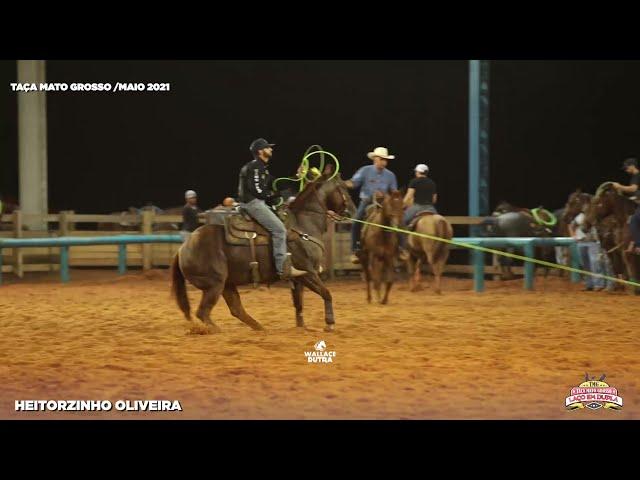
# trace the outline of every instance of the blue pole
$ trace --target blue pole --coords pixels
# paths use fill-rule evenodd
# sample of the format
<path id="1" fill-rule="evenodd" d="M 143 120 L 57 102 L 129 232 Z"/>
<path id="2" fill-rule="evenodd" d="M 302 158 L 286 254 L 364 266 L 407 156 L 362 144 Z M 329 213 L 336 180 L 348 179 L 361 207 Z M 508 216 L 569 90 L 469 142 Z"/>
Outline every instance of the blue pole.
<path id="1" fill-rule="evenodd" d="M 65 283 L 69 282 L 69 246 L 62 246 L 60 250 L 60 264 L 61 282 Z"/>
<path id="2" fill-rule="evenodd" d="M 533 290 L 535 270 L 535 266 L 533 262 L 526 261 L 524 266 L 525 280 L 525 289 L 529 290 Z M 534 249 L 533 240 L 524 245 L 524 256 L 531 258 L 535 257 L 534 256 Z"/>
<path id="3" fill-rule="evenodd" d="M 127 245 L 125 244 L 120 244 L 119 246 L 119 250 L 118 273 L 121 275 L 125 274 L 127 270 Z"/>
<path id="4" fill-rule="evenodd" d="M 484 292 L 484 251 L 474 250 L 472 253 L 474 269 L 474 290 L 477 292 Z"/>
<path id="5" fill-rule="evenodd" d="M 480 208 L 479 186 L 480 174 L 480 61 L 476 60 L 469 60 L 469 140 L 468 191 L 468 206 L 469 216 L 479 216 Z"/>

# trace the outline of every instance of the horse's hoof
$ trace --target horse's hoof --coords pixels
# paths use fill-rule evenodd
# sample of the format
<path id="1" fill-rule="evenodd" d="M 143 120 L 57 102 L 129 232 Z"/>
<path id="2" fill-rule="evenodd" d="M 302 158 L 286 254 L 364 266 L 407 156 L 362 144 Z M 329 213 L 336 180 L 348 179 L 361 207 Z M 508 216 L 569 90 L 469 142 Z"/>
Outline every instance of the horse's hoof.
<path id="1" fill-rule="evenodd" d="M 324 331 L 327 332 L 333 332 L 335 329 L 335 325 L 333 324 L 328 324 L 324 327 Z"/>
<path id="2" fill-rule="evenodd" d="M 207 328 L 208 333 L 215 334 L 220 333 L 222 332 L 221 328 L 214 324 L 208 324 L 204 326 Z"/>
<path id="3" fill-rule="evenodd" d="M 188 334 L 195 335 L 205 335 L 210 334 L 221 333 L 222 330 L 214 324 L 203 324 L 195 323 L 189 328 Z"/>

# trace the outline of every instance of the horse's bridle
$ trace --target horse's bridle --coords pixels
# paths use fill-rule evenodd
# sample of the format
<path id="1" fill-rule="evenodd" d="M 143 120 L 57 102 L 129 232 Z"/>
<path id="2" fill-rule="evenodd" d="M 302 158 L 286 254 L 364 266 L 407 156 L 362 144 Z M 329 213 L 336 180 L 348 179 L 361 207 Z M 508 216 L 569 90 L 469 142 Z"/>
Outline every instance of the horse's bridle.
<path id="1" fill-rule="evenodd" d="M 338 187 L 343 201 L 344 207 L 342 212 L 338 213 L 332 212 L 324 206 L 324 203 L 321 199 L 317 191 L 319 187 L 315 186 L 310 187 L 313 189 L 313 193 L 318 201 L 322 211 L 310 210 L 302 210 L 298 213 L 310 213 L 322 215 L 326 216 L 330 218 L 335 221 L 338 221 L 344 218 L 344 214 L 346 210 L 348 205 L 348 201 L 344 191 L 340 186 Z"/>

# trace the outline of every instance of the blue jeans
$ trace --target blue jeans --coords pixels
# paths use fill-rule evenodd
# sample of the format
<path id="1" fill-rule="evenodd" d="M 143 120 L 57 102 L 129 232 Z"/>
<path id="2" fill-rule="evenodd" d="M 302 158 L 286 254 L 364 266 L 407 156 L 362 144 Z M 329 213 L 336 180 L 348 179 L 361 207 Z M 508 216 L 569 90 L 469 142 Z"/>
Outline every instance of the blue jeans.
<path id="1" fill-rule="evenodd" d="M 600 256 L 601 249 L 599 244 L 596 242 L 578 242 L 578 248 L 582 265 L 582 269 L 597 274 L 605 274 L 605 264 Z M 605 288 L 605 279 L 593 277 L 587 275 L 585 278 L 585 288 Z"/>
<path id="2" fill-rule="evenodd" d="M 433 205 L 426 205 L 418 204 L 414 203 L 409 207 L 405 210 L 403 218 L 404 225 L 407 226 L 416 214 L 423 211 L 429 211 L 433 213 L 437 213 L 437 211 Z"/>
<path id="3" fill-rule="evenodd" d="M 286 229 L 283 223 L 273 211 L 263 200 L 255 199 L 242 205 L 247 213 L 271 234 L 275 264 L 278 274 L 282 274 L 284 262 L 287 254 L 286 235 Z"/>
<path id="4" fill-rule="evenodd" d="M 568 265 L 568 255 L 569 251 L 567 247 L 557 246 L 554 247 L 556 263 L 562 265 Z"/>
<path id="5" fill-rule="evenodd" d="M 604 274 L 610 277 L 615 277 L 610 259 L 609 257 L 603 249 L 600 249 L 601 256 L 599 257 L 602 259 L 603 265 Z M 617 282 L 610 280 L 605 280 L 607 289 L 612 290 Z"/>
<path id="6" fill-rule="evenodd" d="M 631 216 L 629 225 L 632 237 L 636 247 L 640 247 L 640 205 L 638 207 L 632 216 Z"/>
<path id="7" fill-rule="evenodd" d="M 351 244 L 352 252 L 358 250 L 360 239 L 361 232 L 363 224 L 357 222 L 353 222 L 351 230 Z M 356 219 L 363 220 L 365 216 L 366 212 L 366 208 L 371 204 L 371 199 L 361 199 L 354 217 Z"/>

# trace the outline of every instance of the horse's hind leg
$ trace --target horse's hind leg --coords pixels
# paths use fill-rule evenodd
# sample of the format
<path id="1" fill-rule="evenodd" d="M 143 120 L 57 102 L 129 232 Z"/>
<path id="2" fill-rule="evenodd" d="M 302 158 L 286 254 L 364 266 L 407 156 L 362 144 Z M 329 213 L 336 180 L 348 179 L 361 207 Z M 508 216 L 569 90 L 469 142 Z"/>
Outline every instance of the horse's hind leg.
<path id="1" fill-rule="evenodd" d="M 292 281 L 292 288 L 291 292 L 294 305 L 296 312 L 296 327 L 304 327 L 303 312 L 303 296 L 304 286 L 298 281 Z"/>
<path id="2" fill-rule="evenodd" d="M 229 308 L 231 314 L 255 330 L 264 330 L 264 327 L 246 312 L 242 304 L 240 296 L 235 285 L 228 285 L 225 286 L 222 294 Z"/>
<path id="3" fill-rule="evenodd" d="M 435 294 L 441 294 L 441 280 L 444 268 L 445 261 L 440 260 L 431 264 L 433 269 L 435 285 Z"/>
<path id="4" fill-rule="evenodd" d="M 380 303 L 384 305 L 386 305 L 388 302 L 390 291 L 392 287 L 393 283 L 392 279 L 391 281 L 386 281 L 385 284 L 385 289 L 383 297 Z"/>
<path id="5" fill-rule="evenodd" d="M 417 258 L 414 268 L 414 272 L 410 279 L 410 291 L 415 292 L 420 290 L 421 268 L 422 259 Z"/>
<path id="6" fill-rule="evenodd" d="M 219 327 L 213 323 L 210 317 L 210 313 L 217 302 L 222 291 L 222 284 L 216 284 L 203 290 L 202 298 L 198 309 L 196 315 L 202 322 L 212 327 L 213 331 L 217 333 L 221 331 Z"/>

